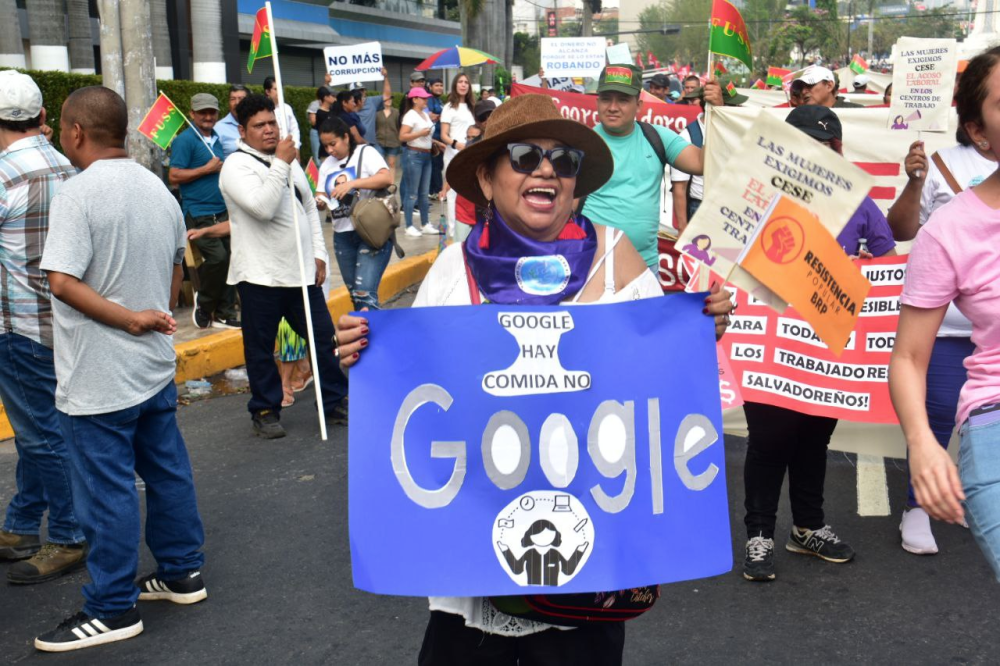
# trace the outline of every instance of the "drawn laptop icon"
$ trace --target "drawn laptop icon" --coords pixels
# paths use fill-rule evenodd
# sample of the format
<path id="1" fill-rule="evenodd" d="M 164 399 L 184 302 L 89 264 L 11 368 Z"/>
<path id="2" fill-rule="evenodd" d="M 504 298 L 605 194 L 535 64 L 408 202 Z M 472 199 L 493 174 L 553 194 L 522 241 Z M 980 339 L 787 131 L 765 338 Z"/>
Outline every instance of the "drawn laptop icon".
<path id="1" fill-rule="evenodd" d="M 556 495 L 554 499 L 554 503 L 553 512 L 569 512 L 572 510 L 570 504 L 570 495 Z"/>

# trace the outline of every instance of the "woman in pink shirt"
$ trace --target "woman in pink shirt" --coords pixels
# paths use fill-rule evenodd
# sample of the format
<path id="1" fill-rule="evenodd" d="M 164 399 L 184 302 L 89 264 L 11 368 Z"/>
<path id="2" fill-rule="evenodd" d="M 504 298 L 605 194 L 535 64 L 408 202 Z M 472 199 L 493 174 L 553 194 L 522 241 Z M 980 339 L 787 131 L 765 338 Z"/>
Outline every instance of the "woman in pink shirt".
<path id="1" fill-rule="evenodd" d="M 976 186 L 960 194 L 936 211 L 918 234 L 911 252 L 902 299 L 903 304 L 890 370 L 890 391 L 908 444 L 911 476 L 918 502 L 934 519 L 957 523 L 966 520 L 1000 581 L 1000 241 L 1000 170 Z M 930 429 L 925 403 L 927 366 L 936 334 L 950 301 L 972 322 L 975 351 L 964 363 L 969 375 L 960 396 L 956 418 L 962 439 L 958 469 L 938 443 Z M 979 148 L 1000 155 L 1000 48 L 991 49 L 969 62 L 956 96 L 959 122 Z"/>

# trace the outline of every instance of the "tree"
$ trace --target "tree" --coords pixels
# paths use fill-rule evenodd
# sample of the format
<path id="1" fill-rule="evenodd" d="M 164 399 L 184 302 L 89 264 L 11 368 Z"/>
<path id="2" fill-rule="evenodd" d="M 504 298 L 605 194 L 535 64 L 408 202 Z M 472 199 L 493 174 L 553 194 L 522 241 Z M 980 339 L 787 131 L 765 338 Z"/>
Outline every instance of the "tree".
<path id="1" fill-rule="evenodd" d="M 29 28 L 31 67 L 38 70 L 46 70 L 69 71 L 69 58 L 65 26 L 64 9 L 62 0 L 33 0 L 26 4 Z M 18 17 L 15 11 L 13 18 Z"/>
<path id="2" fill-rule="evenodd" d="M 534 75 L 540 68 L 540 48 L 539 37 L 520 32 L 514 34 L 513 64 L 521 66 L 526 76 Z"/>
<path id="3" fill-rule="evenodd" d="M 72 73 L 95 74 L 95 65 L 91 31 L 91 23 L 88 0 L 67 0 L 67 10 L 69 29 L 69 56 Z"/>
<path id="4" fill-rule="evenodd" d="M 696 68 L 704 70 L 707 66 L 708 34 L 708 19 L 711 10 L 712 0 L 676 0 L 670 4 L 665 0 L 661 0 L 660 4 L 648 7 L 639 14 L 640 28 L 646 30 L 655 30 L 670 24 L 679 24 L 683 26 L 679 34 L 667 35 L 655 33 L 639 33 L 637 41 L 642 53 L 652 52 L 660 62 L 669 62 L 675 59 L 682 63 L 694 63 Z"/>
<path id="5" fill-rule="evenodd" d="M 810 53 L 815 51 L 828 56 L 838 56 L 845 51 L 839 47 L 845 38 L 841 23 L 825 9 L 811 9 L 807 6 L 798 6 L 786 15 L 784 21 L 771 34 L 768 39 L 768 57 L 770 61 L 780 62 L 791 57 L 790 53 L 797 52 L 800 64 L 804 65 Z"/>
<path id="6" fill-rule="evenodd" d="M 226 68 L 223 54 L 222 37 L 221 12 L 219 0 L 191 0 L 191 38 L 193 49 L 193 77 L 195 81 L 218 83 L 226 83 Z"/>
<path id="7" fill-rule="evenodd" d="M 912 9 L 906 17 L 881 17 L 876 20 L 873 27 L 873 53 L 878 54 L 887 54 L 891 52 L 892 47 L 901 36 L 907 36 L 920 38 L 939 37 L 961 37 L 961 24 L 951 15 L 955 11 L 950 5 L 921 12 Z"/>
<path id="8" fill-rule="evenodd" d="M 0 67 L 11 67 L 24 68 L 26 64 L 24 53 L 17 8 L 15 0 L 0 0 L 0 15 L 9 17 L 9 20 L 0 21 Z"/>
<path id="9" fill-rule="evenodd" d="M 174 78 L 170 45 L 169 21 L 167 17 L 167 0 L 151 0 L 150 7 L 152 24 L 153 46 L 157 79 L 169 80 Z"/>

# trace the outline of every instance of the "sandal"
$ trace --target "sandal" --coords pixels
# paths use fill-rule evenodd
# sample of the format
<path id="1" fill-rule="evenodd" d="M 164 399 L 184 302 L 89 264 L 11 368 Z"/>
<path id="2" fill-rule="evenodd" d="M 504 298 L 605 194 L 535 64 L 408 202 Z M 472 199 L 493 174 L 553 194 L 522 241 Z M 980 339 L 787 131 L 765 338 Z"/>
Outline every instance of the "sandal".
<path id="1" fill-rule="evenodd" d="M 287 388 L 283 388 L 283 399 L 281 405 L 282 408 L 289 407 L 294 404 L 295 400 L 292 394 L 292 390 Z"/>

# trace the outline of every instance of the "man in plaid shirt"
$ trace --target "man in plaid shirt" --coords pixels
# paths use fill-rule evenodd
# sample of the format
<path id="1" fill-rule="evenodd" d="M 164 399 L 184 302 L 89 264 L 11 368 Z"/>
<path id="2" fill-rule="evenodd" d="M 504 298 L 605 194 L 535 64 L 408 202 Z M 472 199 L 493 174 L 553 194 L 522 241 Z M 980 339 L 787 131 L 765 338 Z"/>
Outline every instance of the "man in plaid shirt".
<path id="1" fill-rule="evenodd" d="M 55 408 L 56 380 L 53 357 L 52 313 L 48 280 L 39 266 L 49 227 L 49 205 L 60 185 L 76 172 L 67 159 L 53 148 L 41 131 L 46 119 L 40 90 L 29 76 L 9 70 L 0 72 L 0 397 L 15 433 L 15 445 L 19 456 L 16 474 L 17 492 L 9 504 L 0 535 L 0 561 L 18 561 L 7 569 L 7 578 L 10 583 L 29 584 L 53 579 L 85 565 L 87 548 L 81 528 L 74 514 L 68 455 Z M 47 507 L 49 513 L 48 542 L 42 546 L 39 538 L 41 519 Z"/>

